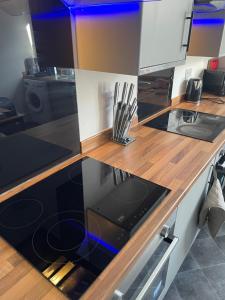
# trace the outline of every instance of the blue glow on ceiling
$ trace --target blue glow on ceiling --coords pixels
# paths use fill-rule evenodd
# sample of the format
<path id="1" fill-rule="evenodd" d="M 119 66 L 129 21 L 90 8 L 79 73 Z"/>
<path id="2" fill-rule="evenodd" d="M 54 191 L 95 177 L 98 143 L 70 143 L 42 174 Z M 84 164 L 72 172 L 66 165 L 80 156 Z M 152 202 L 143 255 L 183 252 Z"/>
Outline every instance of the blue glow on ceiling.
<path id="1" fill-rule="evenodd" d="M 215 26 L 224 25 L 225 21 L 223 18 L 215 18 L 213 19 L 193 19 L 193 26 Z"/>
<path id="2" fill-rule="evenodd" d="M 83 8 L 71 8 L 70 10 L 73 15 L 83 16 L 87 15 L 89 16 L 102 15 L 110 15 L 129 14 L 136 13 L 141 10 L 140 9 L 140 3 L 138 2 L 133 2 L 129 3 L 113 4 L 108 5 L 96 6 L 91 6 Z"/>
<path id="3" fill-rule="evenodd" d="M 89 232 L 87 234 L 89 238 L 97 242 L 106 249 L 113 253 L 114 254 L 118 254 L 119 252 L 119 250 L 114 247 L 98 237 L 93 234 Z"/>
<path id="4" fill-rule="evenodd" d="M 58 19 L 63 18 L 70 17 L 70 13 L 68 9 L 66 7 L 56 10 L 45 12 L 40 13 L 36 14 L 32 14 L 31 16 L 33 20 L 45 20 Z"/>
<path id="5" fill-rule="evenodd" d="M 140 9 L 140 2 L 132 2 L 128 3 L 124 3 L 93 6 L 72 8 L 68 9 L 67 7 L 64 7 L 60 9 L 34 14 L 31 16 L 33 20 L 45 20 L 58 19 L 63 18 L 70 17 L 70 12 L 74 15 L 80 16 L 84 16 L 86 15 L 90 16 L 109 15 L 131 14 L 136 13 L 141 10 Z"/>
<path id="6" fill-rule="evenodd" d="M 70 8 L 81 8 L 97 6 L 111 5 L 124 4 L 128 5 L 133 2 L 148 2 L 163 1 L 161 0 L 61 0 L 64 4 L 66 6 Z"/>

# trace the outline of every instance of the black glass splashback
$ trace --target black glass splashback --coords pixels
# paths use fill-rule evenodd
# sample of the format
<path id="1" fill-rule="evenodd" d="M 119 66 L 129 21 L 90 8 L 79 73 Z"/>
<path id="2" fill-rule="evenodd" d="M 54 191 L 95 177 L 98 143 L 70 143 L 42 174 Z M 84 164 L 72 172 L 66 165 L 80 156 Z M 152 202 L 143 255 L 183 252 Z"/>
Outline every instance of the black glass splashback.
<path id="1" fill-rule="evenodd" d="M 213 142 L 216 137 L 225 129 L 225 117 L 204 113 L 194 111 L 178 109 L 174 109 L 165 113 L 143 125 L 150 127 L 182 135 L 210 142 Z"/>
<path id="2" fill-rule="evenodd" d="M 138 76 L 138 95 L 137 97 L 138 101 L 138 117 L 139 121 L 143 120 L 157 112 L 171 105 L 171 96 L 173 84 L 174 68 L 171 68 L 166 70 L 155 72 L 146 75 Z"/>
<path id="3" fill-rule="evenodd" d="M 51 282 L 72 299 L 78 299 L 121 249 L 156 206 L 165 198 L 169 190 L 160 186 L 142 179 L 135 176 L 92 159 L 86 158 L 70 166 L 8 200 L 0 204 L 0 234 L 7 241 Z"/>
<path id="4" fill-rule="evenodd" d="M 44 71 L 46 67 L 55 67 L 53 66 L 64 68 L 74 68 L 73 51 L 73 45 L 71 41 L 72 35 L 71 31 L 70 12 L 64 5 L 61 0 L 29 0 L 29 6 L 33 31 L 33 34 L 36 47 L 36 50 L 40 68 Z"/>
<path id="5" fill-rule="evenodd" d="M 60 0 L 42 1 L 38 0 L 22 1 L 12 0 L 10 5 L 5 3 L 0 11 L 0 37 L 1 41 L 0 62 L 0 182 L 0 191 L 12 186 L 57 162 L 80 152 L 80 144 L 76 95 L 76 87 L 72 48 L 72 38 L 69 13 Z"/>

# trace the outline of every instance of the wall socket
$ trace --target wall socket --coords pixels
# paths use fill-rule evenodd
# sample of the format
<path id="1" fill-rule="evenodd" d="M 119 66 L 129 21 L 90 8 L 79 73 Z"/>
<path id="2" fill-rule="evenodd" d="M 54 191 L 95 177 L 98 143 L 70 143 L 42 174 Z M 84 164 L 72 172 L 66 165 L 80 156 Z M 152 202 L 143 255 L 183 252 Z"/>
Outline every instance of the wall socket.
<path id="1" fill-rule="evenodd" d="M 187 80 L 187 81 L 191 78 L 192 74 L 192 68 L 189 68 L 185 70 L 185 80 Z"/>

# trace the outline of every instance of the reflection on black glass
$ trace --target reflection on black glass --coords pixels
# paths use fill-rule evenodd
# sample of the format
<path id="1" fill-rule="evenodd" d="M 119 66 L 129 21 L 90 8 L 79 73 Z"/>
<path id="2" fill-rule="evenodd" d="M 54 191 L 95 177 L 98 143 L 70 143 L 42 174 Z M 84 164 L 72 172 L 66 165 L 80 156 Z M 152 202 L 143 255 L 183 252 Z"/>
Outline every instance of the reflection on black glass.
<path id="1" fill-rule="evenodd" d="M 80 144 L 76 98 L 75 72 L 73 62 L 73 47 L 69 11 L 65 10 L 64 6 L 60 0 L 38 0 L 20 1 L 18 6 L 16 0 L 11 0 L 7 9 L 0 10 L 1 25 L 0 30 L 1 41 L 0 68 L 0 163 L 1 177 L 6 176 L 10 180 L 0 183 L 0 187 L 10 184 L 47 166 L 55 161 L 80 152 Z M 9 178 L 15 169 L 21 170 L 20 174 Z M 26 171 L 21 171 L 24 164 Z M 7 161 L 7 171 L 5 166 Z"/>
<path id="2" fill-rule="evenodd" d="M 0 75 L 0 136 L 5 137 L 20 132 L 27 132 L 34 137 L 42 138 L 50 142 L 57 144 L 63 144 L 57 134 L 57 130 L 61 129 L 60 136 L 63 137 L 63 132 L 68 135 L 69 130 L 76 128 L 78 131 L 78 123 L 75 116 L 77 115 L 75 76 L 73 61 L 72 38 L 70 23 L 70 15 L 60 0 L 44 1 L 46 0 L 28 0 L 28 6 L 22 3 L 12 11 L 10 9 L 0 13 L 4 15 L 4 26 L 1 27 L 2 32 L 1 37 L 1 41 L 4 46 L 3 53 L 0 59 L 1 64 Z M 71 140 L 75 137 L 70 133 Z M 16 40 L 14 35 L 19 35 Z M 66 11 L 61 12 L 62 8 Z"/>
<path id="3" fill-rule="evenodd" d="M 139 76 L 138 81 L 138 120 L 142 120 L 155 113 L 167 107 L 171 104 L 171 98 L 173 78 L 174 72 L 174 68 L 173 68 L 162 71 L 154 72 L 150 74 L 146 75 Z"/>
<path id="4" fill-rule="evenodd" d="M 192 124 L 195 123 L 198 117 L 198 113 L 197 112 L 187 111 L 182 111 L 182 116 L 184 123 Z"/>

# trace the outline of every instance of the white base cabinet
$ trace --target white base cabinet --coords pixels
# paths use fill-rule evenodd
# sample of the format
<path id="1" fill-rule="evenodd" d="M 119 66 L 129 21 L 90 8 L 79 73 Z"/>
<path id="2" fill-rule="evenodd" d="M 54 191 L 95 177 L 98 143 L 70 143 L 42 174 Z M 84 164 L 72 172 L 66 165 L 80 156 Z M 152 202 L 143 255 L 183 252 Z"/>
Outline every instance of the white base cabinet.
<path id="1" fill-rule="evenodd" d="M 194 184 L 191 189 L 186 195 L 178 207 L 176 223 L 175 224 L 174 235 L 178 237 L 179 241 L 177 246 L 170 258 L 168 271 L 167 276 L 166 287 L 163 293 L 159 299 L 163 299 L 181 266 L 189 251 L 199 232 L 198 223 L 198 218 L 200 209 L 208 189 L 208 183 L 210 179 L 212 169 L 213 161 L 205 170 L 202 174 L 197 180 Z"/>

